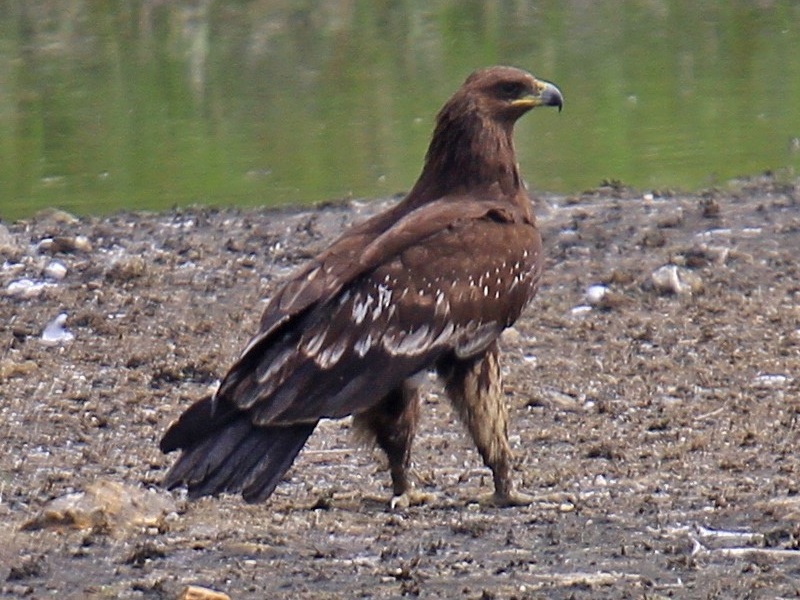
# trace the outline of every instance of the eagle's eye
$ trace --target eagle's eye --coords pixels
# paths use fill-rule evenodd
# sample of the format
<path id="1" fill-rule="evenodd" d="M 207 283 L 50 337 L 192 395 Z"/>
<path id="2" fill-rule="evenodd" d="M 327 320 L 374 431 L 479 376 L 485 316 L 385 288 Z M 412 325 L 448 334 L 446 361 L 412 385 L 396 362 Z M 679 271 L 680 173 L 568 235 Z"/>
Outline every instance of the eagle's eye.
<path id="1" fill-rule="evenodd" d="M 512 100 L 517 99 L 524 95 L 526 89 L 525 85 L 519 82 L 507 81 L 498 83 L 497 89 L 498 95 L 505 100 Z"/>

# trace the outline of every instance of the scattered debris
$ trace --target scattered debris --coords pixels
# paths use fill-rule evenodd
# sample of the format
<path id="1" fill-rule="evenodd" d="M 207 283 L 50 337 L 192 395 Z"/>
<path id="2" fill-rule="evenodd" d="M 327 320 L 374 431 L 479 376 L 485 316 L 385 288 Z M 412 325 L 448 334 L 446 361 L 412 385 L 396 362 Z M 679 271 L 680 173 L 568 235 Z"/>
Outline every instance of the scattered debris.
<path id="1" fill-rule="evenodd" d="M 170 495 L 107 480 L 100 480 L 88 486 L 85 491 L 68 494 L 55 499 L 48 503 L 37 516 L 23 524 L 22 529 L 28 531 L 48 528 L 89 529 L 112 533 L 134 526 L 157 526 L 164 515 L 176 509 Z"/>

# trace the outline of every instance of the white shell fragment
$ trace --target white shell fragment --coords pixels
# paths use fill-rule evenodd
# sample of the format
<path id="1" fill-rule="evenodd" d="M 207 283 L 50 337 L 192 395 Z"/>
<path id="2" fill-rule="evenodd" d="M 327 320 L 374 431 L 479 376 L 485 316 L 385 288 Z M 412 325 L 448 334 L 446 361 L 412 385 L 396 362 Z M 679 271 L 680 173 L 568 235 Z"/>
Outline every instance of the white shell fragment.
<path id="1" fill-rule="evenodd" d="M 46 345 L 53 346 L 70 341 L 74 339 L 74 335 L 64 327 L 67 317 L 67 313 L 61 313 L 46 326 L 41 337 L 41 342 Z"/>

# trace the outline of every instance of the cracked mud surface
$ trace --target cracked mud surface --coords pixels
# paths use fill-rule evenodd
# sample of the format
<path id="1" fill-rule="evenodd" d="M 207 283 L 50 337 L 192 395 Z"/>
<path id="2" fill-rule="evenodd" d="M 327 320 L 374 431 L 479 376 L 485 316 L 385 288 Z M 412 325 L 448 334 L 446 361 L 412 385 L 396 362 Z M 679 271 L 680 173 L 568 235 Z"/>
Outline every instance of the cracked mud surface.
<path id="1" fill-rule="evenodd" d="M 343 228 L 387 203 L 334 205 L 300 212 L 197 209 L 157 214 L 125 214 L 74 221 L 57 212 L 0 227 L 0 400 L 0 596 L 11 598 L 176 598 L 186 584 L 202 585 L 239 598 L 441 597 L 446 598 L 771 598 L 800 595 L 800 186 L 762 176 L 699 195 L 670 193 L 649 195 L 608 187 L 572 197 L 540 197 L 538 211 L 549 263 L 540 294 L 513 330 L 503 335 L 503 361 L 519 487 L 538 501 L 527 508 L 485 509 L 470 501 L 490 489 L 491 479 L 435 382 L 428 385 L 413 459 L 419 488 L 436 496 L 430 504 L 393 513 L 387 508 L 389 478 L 378 453 L 354 445 L 347 421 L 322 423 L 272 499 L 252 507 L 233 496 L 190 502 L 156 487 L 175 457 L 160 455 L 156 443 L 169 422 L 220 378 L 255 330 L 264 302 L 284 275 L 329 243 Z M 118 517 L 98 512 L 81 523 L 34 521 L 50 500 L 85 492 L 98 484 L 137 497 Z M 41 331 L 61 312 L 71 338 L 43 344 Z M 137 520 L 134 513 L 151 508 L 156 516 Z"/>

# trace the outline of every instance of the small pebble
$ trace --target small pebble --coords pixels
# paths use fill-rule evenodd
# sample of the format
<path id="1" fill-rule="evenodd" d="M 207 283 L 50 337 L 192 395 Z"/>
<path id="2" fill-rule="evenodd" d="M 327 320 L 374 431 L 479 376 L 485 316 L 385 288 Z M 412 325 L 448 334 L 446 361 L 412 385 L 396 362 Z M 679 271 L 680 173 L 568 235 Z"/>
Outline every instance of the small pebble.
<path id="1" fill-rule="evenodd" d="M 593 306 L 596 306 L 600 304 L 605 296 L 608 292 L 608 288 L 603 285 L 592 285 L 585 291 L 585 296 L 589 304 Z"/>
<path id="2" fill-rule="evenodd" d="M 684 218 L 682 207 L 676 206 L 662 212 L 657 218 L 657 226 L 660 228 L 672 228 L 680 226 L 683 222 Z"/>
<path id="3" fill-rule="evenodd" d="M 501 334 L 501 342 L 511 344 L 516 344 L 520 343 L 521 336 L 518 330 L 513 327 L 511 327 L 504 330 Z"/>
<path id="4" fill-rule="evenodd" d="M 757 386 L 766 387 L 778 387 L 783 386 L 790 380 L 787 376 L 780 374 L 763 374 L 754 378 L 754 382 Z"/>
<path id="5" fill-rule="evenodd" d="M 651 275 L 651 282 L 655 290 L 662 294 L 688 295 L 703 292 L 703 283 L 701 278 L 695 273 L 686 269 L 679 268 L 678 266 L 670 264 L 657 268 Z"/>
<path id="6" fill-rule="evenodd" d="M 588 305 L 580 305 L 576 306 L 571 309 L 571 313 L 574 315 L 578 315 L 586 313 L 591 311 L 592 307 Z"/>
<path id="7" fill-rule="evenodd" d="M 59 281 L 63 279 L 66 276 L 67 270 L 66 266 L 60 261 L 53 261 L 46 265 L 43 272 L 45 276 L 51 279 Z"/>
<path id="8" fill-rule="evenodd" d="M 655 270 L 651 275 L 651 279 L 655 289 L 662 293 L 669 293 L 678 294 L 683 292 L 683 286 L 678 277 L 678 268 L 674 265 L 665 265 Z"/>
<path id="9" fill-rule="evenodd" d="M 106 274 L 107 279 L 120 283 L 124 283 L 143 276 L 146 271 L 146 262 L 140 256 L 127 256 L 118 259 L 112 264 Z"/>
<path id="10" fill-rule="evenodd" d="M 13 297 L 24 299 L 31 299 L 39 296 L 48 285 L 48 284 L 31 280 L 26 278 L 25 278 L 9 282 L 6 288 L 6 295 Z"/>
<path id="11" fill-rule="evenodd" d="M 86 236 L 79 235 L 77 236 L 58 236 L 54 238 L 46 238 L 41 240 L 37 245 L 37 251 L 43 253 L 54 254 L 63 253 L 67 254 L 76 253 L 88 253 L 92 251 L 93 247 L 90 241 Z"/>

